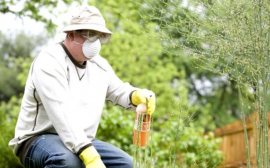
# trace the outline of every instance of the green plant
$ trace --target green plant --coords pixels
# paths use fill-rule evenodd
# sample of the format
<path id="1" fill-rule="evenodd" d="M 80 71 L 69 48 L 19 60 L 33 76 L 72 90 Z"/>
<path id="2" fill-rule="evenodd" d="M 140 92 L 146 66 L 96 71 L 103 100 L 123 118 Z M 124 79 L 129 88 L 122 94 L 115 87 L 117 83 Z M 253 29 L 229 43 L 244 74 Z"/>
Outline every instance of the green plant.
<path id="1" fill-rule="evenodd" d="M 220 139 L 214 137 L 212 133 L 203 136 L 204 129 L 193 126 L 191 119 L 186 110 L 182 109 L 181 113 L 176 110 L 171 114 L 169 119 L 165 121 L 163 120 L 156 120 L 158 116 L 152 115 L 153 119 L 151 124 L 156 124 L 158 127 L 151 126 L 150 141 L 148 147 L 137 147 L 132 144 L 135 114 L 136 113 L 123 110 L 122 108 L 116 107 L 111 108 L 109 112 L 105 107 L 96 138 L 112 144 L 124 150 L 132 156 L 137 157 L 136 160 L 141 162 L 140 165 L 141 168 L 148 167 L 168 168 L 185 167 L 216 167 L 223 159 L 223 155 L 218 149 L 220 143 Z M 141 150 L 139 152 L 134 150 Z"/>
<path id="2" fill-rule="evenodd" d="M 17 168 L 22 168 L 22 166 L 19 161 L 18 159 L 12 152 L 8 145 L 9 141 L 13 138 L 17 119 L 20 108 L 21 98 L 17 98 L 15 96 L 11 98 L 9 102 L 5 103 L 6 102 L 1 102 L 0 107 L 0 130 L 1 134 L 0 141 L 0 167 L 3 168 L 8 168 L 12 167 Z"/>

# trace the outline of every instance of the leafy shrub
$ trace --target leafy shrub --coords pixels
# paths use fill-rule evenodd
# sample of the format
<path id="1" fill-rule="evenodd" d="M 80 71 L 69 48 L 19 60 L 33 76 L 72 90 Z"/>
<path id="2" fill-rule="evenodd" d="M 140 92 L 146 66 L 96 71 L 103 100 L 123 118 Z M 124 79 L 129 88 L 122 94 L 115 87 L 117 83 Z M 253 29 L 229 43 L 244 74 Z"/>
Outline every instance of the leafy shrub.
<path id="1" fill-rule="evenodd" d="M 8 103 L 6 103 L 2 101 L 0 105 L 0 130 L 1 134 L 0 139 L 0 167 L 3 168 L 20 168 L 22 167 L 20 163 L 18 158 L 14 155 L 8 145 L 9 141 L 14 137 L 14 132 L 17 119 L 19 111 L 20 111 L 20 105 L 21 99 L 15 98 L 17 97 L 12 97 Z"/>
<path id="2" fill-rule="evenodd" d="M 142 152 L 142 162 L 149 167 L 167 168 L 175 166 L 176 167 L 210 167 L 212 168 L 217 166 L 223 159 L 222 153 L 218 150 L 220 139 L 216 139 L 212 133 L 203 136 L 203 129 L 195 128 L 193 124 L 187 125 L 180 118 L 180 121 L 169 120 L 158 123 L 159 127 L 157 128 L 151 128 L 151 134 L 149 147 L 147 149 L 143 148 L 141 150 L 147 152 L 147 157 Z M 122 149 L 134 157 L 135 147 L 132 142 L 133 138 L 133 129 L 135 116 L 135 112 L 129 112 L 117 107 L 112 107 L 109 112 L 105 107 L 97 135 L 97 138 L 104 141 L 112 144 Z M 154 119 L 151 124 L 155 123 L 156 126 L 158 121 Z M 153 117 L 157 117 L 154 114 Z"/>

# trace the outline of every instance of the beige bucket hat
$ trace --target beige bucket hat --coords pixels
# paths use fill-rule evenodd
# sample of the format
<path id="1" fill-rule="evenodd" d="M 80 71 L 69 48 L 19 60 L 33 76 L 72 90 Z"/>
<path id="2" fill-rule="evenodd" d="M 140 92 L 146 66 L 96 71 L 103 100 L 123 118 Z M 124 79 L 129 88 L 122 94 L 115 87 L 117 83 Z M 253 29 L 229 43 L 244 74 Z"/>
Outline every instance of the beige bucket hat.
<path id="1" fill-rule="evenodd" d="M 81 6 L 76 9 L 72 16 L 70 23 L 64 28 L 63 32 L 67 33 L 68 31 L 77 30 L 93 30 L 97 31 L 102 32 L 105 34 L 104 40 L 103 38 L 103 43 L 107 43 L 109 40 L 112 34 L 112 32 L 107 29 L 106 26 L 105 21 L 99 10 L 96 7 L 92 6 Z"/>

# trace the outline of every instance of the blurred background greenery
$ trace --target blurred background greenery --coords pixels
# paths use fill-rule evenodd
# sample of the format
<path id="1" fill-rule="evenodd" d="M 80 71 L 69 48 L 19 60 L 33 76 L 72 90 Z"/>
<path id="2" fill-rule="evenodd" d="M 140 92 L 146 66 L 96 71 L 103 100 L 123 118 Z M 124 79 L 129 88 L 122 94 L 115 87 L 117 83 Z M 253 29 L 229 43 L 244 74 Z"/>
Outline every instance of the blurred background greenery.
<path id="1" fill-rule="evenodd" d="M 204 39 L 191 37 L 200 31 L 194 30 L 193 23 L 208 13 L 184 0 L 157 0 L 119 0 L 115 1 L 97 0 L 92 0 L 87 3 L 99 8 L 105 19 L 108 28 L 114 33 L 109 43 L 102 46 L 101 55 L 109 61 L 116 73 L 124 82 L 128 82 L 137 87 L 150 89 L 155 92 L 157 100 L 156 112 L 154 113 L 151 128 L 151 151 L 149 163 L 154 167 L 161 168 L 166 167 L 216 167 L 222 160 L 223 154 L 217 149 L 221 139 L 216 139 L 210 131 L 239 119 L 241 116 L 238 95 L 235 81 L 229 80 L 227 76 L 200 67 L 196 59 L 186 49 L 204 51 L 203 45 Z M 53 38 L 58 34 L 63 34 L 56 28 L 65 25 L 65 21 L 57 18 L 60 13 L 56 13 L 60 2 L 67 11 L 69 6 L 81 4 L 79 2 L 67 0 L 57 1 L 35 1 L 25 0 L 21 10 L 13 11 L 16 1 L 10 0 L 5 0 L 0 3 L 1 18 L 11 14 L 21 19 L 30 18 L 44 25 L 42 32 L 37 35 L 35 29 L 27 32 L 23 29 L 19 31 L 14 31 L 0 32 L 0 130 L 1 134 L 0 141 L 0 167 L 7 168 L 21 167 L 17 159 L 12 153 L 7 144 L 14 135 L 14 129 L 20 108 L 20 104 L 28 71 L 32 61 L 40 50 L 50 43 L 56 43 L 64 40 L 64 36 L 58 41 Z M 132 139 L 135 114 L 114 106 L 106 102 L 98 133 L 97 138 L 113 144 L 133 155 Z M 177 46 L 185 46 L 185 49 Z"/>

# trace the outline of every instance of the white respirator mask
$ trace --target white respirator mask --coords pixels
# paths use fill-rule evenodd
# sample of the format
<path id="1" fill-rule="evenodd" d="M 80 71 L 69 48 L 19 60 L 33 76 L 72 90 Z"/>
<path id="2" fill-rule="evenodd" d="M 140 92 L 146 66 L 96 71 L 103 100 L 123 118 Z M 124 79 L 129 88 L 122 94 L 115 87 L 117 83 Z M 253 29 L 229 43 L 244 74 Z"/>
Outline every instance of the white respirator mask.
<path id="1" fill-rule="evenodd" d="M 87 39 L 83 44 L 79 43 L 75 41 L 72 41 L 76 44 L 78 44 L 82 45 L 82 49 L 83 53 L 86 58 L 91 59 L 95 56 L 98 55 L 101 49 L 101 43 L 99 39 L 98 39 L 93 42 L 91 42 L 91 41 Z"/>

